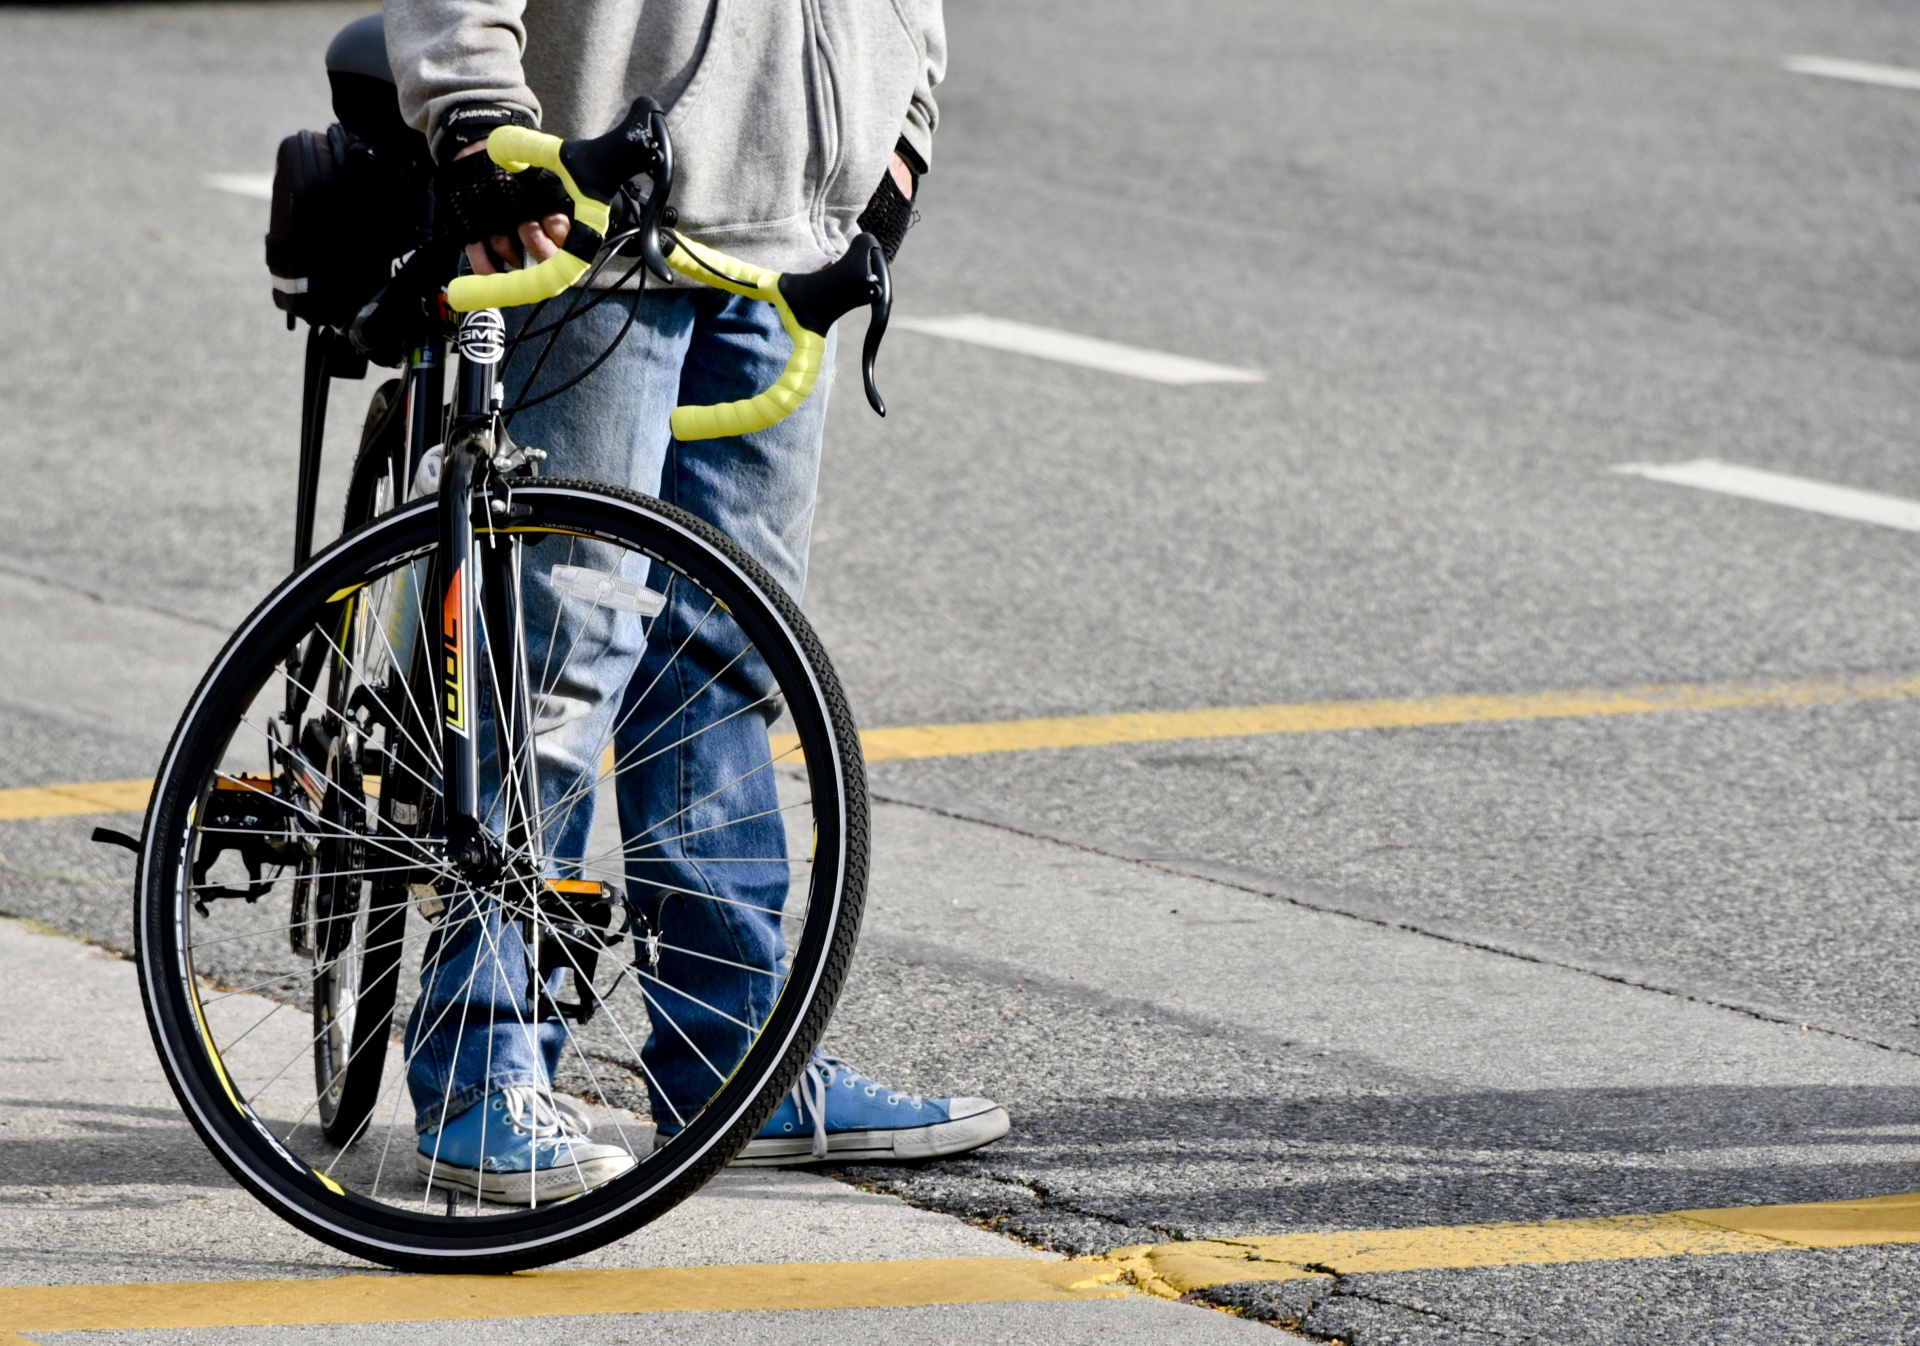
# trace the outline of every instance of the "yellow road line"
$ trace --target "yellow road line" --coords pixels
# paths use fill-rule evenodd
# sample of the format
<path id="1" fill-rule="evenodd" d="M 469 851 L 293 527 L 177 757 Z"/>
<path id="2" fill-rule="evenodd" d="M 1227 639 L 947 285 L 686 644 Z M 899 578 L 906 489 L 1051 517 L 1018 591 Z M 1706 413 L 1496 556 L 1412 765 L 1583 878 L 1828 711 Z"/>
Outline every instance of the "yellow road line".
<path id="1" fill-rule="evenodd" d="M 1388 1272 L 1757 1253 L 1920 1241 L 1920 1193 L 1853 1201 L 1703 1210 L 1587 1219 L 1261 1236 L 1126 1248 L 1107 1256 L 1059 1262 L 1019 1258 L 959 1258 L 914 1261 L 541 1272 L 505 1277 L 354 1276 L 298 1280 L 0 1288 L 0 1346 L 8 1346 L 6 1333 L 337 1324 L 632 1314 L 674 1311 L 820 1310 L 1009 1302 L 1060 1302 L 1113 1297 L 1128 1292 L 1124 1281 L 1168 1298 L 1216 1284 Z"/>
<path id="2" fill-rule="evenodd" d="M 1626 689 L 1592 689 L 1516 694 L 1317 702 L 881 728 L 863 731 L 862 746 L 868 761 L 904 760 L 1153 742 L 1554 719 L 1586 718 L 1745 708 L 1788 707 L 1910 699 L 1920 695 L 1920 675 L 1873 679 L 1818 678 L 1776 683 L 1665 684 Z M 0 821 L 145 809 L 151 782 L 138 780 L 0 790 Z M 792 736 L 774 736 L 775 755 L 790 752 L 798 743 Z M 601 758 L 602 773 L 614 770 L 610 748 Z"/>
<path id="3" fill-rule="evenodd" d="M 1266 1236 L 1144 1246 L 1118 1250 L 1110 1257 L 1141 1288 L 1170 1298 L 1218 1284 L 1374 1273 L 1784 1251 L 1798 1249 L 1920 1242 L 1920 1193 L 1855 1201 L 1670 1212 L 1660 1215 Z"/>
<path id="4" fill-rule="evenodd" d="M 60 816 L 142 811 L 146 808 L 152 785 L 151 779 L 140 779 L 76 784 L 60 784 L 33 788 L 0 790 L 0 822 Z"/>
<path id="5" fill-rule="evenodd" d="M 1592 689 L 1507 695 L 1467 695 L 1424 698 L 1335 701 L 874 729 L 862 733 L 867 760 L 883 761 L 1150 742 L 1549 719 L 1655 714 L 1737 708 L 1798 706 L 1912 698 L 1920 694 L 1920 675 L 1887 679 L 1811 679 L 1778 683 L 1667 684 L 1627 689 Z"/>
<path id="6" fill-rule="evenodd" d="M 1121 1296 L 1117 1271 L 1102 1265 L 1020 1258 L 966 1258 L 913 1261 L 540 1272 L 509 1276 L 354 1276 L 305 1280 L 0 1288 L 0 1321 L 21 1332 L 341 1324 L 627 1314 L 678 1311 L 874 1308 L 1005 1302 L 1057 1302 Z"/>
<path id="7" fill-rule="evenodd" d="M 1712 1226 L 1807 1247 L 1841 1247 L 1891 1243 L 1920 1242 L 1920 1192 L 1848 1201 L 1679 1211 L 1674 1215 Z"/>

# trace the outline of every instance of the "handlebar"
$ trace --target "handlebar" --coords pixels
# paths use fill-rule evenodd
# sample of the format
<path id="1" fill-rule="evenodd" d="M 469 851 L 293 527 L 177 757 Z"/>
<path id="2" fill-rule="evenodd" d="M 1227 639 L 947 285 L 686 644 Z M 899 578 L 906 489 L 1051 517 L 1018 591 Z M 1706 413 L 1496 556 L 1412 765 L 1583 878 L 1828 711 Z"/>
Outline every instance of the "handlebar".
<path id="1" fill-rule="evenodd" d="M 740 260 L 661 227 L 672 182 L 673 157 L 664 115 L 654 99 L 641 97 L 620 125 L 598 138 L 568 141 L 523 126 L 500 126 L 490 133 L 486 150 L 495 163 L 515 174 L 536 166 L 556 173 L 574 203 L 573 223 L 565 243 L 554 258 L 514 272 L 456 277 L 446 286 L 447 306 L 456 312 L 539 303 L 562 293 L 588 275 L 612 225 L 611 204 L 629 178 L 650 173 L 653 188 L 641 210 L 635 237 L 647 268 L 664 283 L 675 271 L 703 284 L 773 304 L 795 348 L 785 369 L 773 385 L 752 397 L 713 406 L 681 406 L 671 414 L 672 434 L 685 441 L 754 433 L 778 423 L 800 406 L 811 393 L 824 362 L 827 332 L 842 315 L 864 304 L 871 308 L 862 357 L 863 384 L 869 403 L 882 417 L 887 413 L 875 381 L 874 365 L 891 310 L 891 281 L 881 244 L 870 234 L 860 233 L 838 262 L 813 273 L 776 273 Z"/>
<path id="2" fill-rule="evenodd" d="M 752 433 L 772 426 L 793 412 L 810 395 L 825 358 L 826 334 L 841 316 L 864 303 L 872 308 L 863 350 L 862 371 L 867 400 L 879 415 L 887 414 L 875 382 L 874 365 L 891 310 L 890 278 L 882 247 L 872 234 L 861 233 L 838 262 L 813 273 L 776 273 L 742 261 L 666 230 L 667 265 L 689 278 L 726 291 L 773 304 L 795 348 L 779 380 L 753 397 L 711 406 L 680 406 L 673 411 L 670 424 L 676 439 L 696 440 Z"/>
<path id="3" fill-rule="evenodd" d="M 658 227 L 672 184 L 672 152 L 663 111 L 651 97 L 637 98 L 621 123 L 600 137 L 569 141 L 530 128 L 508 125 L 496 128 L 488 137 L 487 154 L 497 165 L 515 174 L 535 166 L 556 173 L 573 203 L 569 236 L 554 257 L 528 268 L 496 274 L 459 276 L 446 285 L 448 306 L 456 312 L 537 303 L 559 295 L 586 276 L 611 226 L 611 204 L 627 181 L 644 173 L 653 176 L 653 188 L 642 210 L 638 236 L 644 262 L 663 283 L 671 279 L 658 243 Z"/>

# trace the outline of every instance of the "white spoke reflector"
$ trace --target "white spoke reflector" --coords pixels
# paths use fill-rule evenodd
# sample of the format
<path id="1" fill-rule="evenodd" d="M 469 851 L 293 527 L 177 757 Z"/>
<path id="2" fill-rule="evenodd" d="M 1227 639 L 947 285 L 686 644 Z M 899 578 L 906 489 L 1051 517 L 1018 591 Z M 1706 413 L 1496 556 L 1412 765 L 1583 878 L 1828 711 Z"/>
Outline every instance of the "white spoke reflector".
<path id="1" fill-rule="evenodd" d="M 647 617 L 655 616 L 664 608 L 666 600 L 663 595 L 640 584 L 613 574 L 570 565 L 556 564 L 550 570 L 550 580 L 556 592 L 597 604 L 604 608 L 635 613 Z"/>

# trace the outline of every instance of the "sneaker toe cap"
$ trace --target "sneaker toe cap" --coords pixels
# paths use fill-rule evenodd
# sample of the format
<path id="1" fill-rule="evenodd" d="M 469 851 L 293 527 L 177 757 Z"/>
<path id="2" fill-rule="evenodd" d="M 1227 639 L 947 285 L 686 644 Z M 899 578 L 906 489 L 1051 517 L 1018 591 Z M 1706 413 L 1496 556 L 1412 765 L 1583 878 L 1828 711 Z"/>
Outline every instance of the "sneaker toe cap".
<path id="1" fill-rule="evenodd" d="M 982 1116 L 988 1113 L 1000 1110 L 1000 1105 L 995 1101 L 979 1097 L 964 1096 L 948 1099 L 948 1119 L 952 1121 L 962 1121 Z"/>
<path id="2" fill-rule="evenodd" d="M 566 1168 L 577 1166 L 590 1185 L 606 1181 L 633 1168 L 638 1161 L 628 1150 L 615 1145 L 586 1143 L 574 1146 L 569 1157 L 553 1167 Z"/>
<path id="3" fill-rule="evenodd" d="M 1010 1131 L 1010 1119 L 1004 1109 L 986 1100 L 968 1099 L 967 1103 L 984 1103 L 985 1108 L 962 1115 L 956 1112 L 949 1120 L 932 1125 L 893 1133 L 893 1158 L 910 1161 L 933 1158 L 965 1152 L 993 1142 L 1005 1136 Z"/>

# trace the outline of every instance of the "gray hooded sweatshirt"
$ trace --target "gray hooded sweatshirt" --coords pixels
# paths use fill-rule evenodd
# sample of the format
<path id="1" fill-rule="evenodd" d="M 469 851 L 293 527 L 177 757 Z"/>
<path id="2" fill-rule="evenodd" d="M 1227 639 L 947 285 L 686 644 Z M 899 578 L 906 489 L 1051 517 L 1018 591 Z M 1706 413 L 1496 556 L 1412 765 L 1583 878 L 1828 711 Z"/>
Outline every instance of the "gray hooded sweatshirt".
<path id="1" fill-rule="evenodd" d="M 938 114 L 932 91 L 945 73 L 945 40 L 940 0 L 384 0 L 387 43 L 405 117 L 437 143 L 446 111 L 466 103 L 500 104 L 526 111 L 543 129 L 567 139 L 609 130 L 637 95 L 650 94 L 665 107 L 676 158 L 673 203 L 688 234 L 770 269 L 804 271 L 823 266 L 843 254 L 897 144 L 903 138 L 926 167 Z"/>

